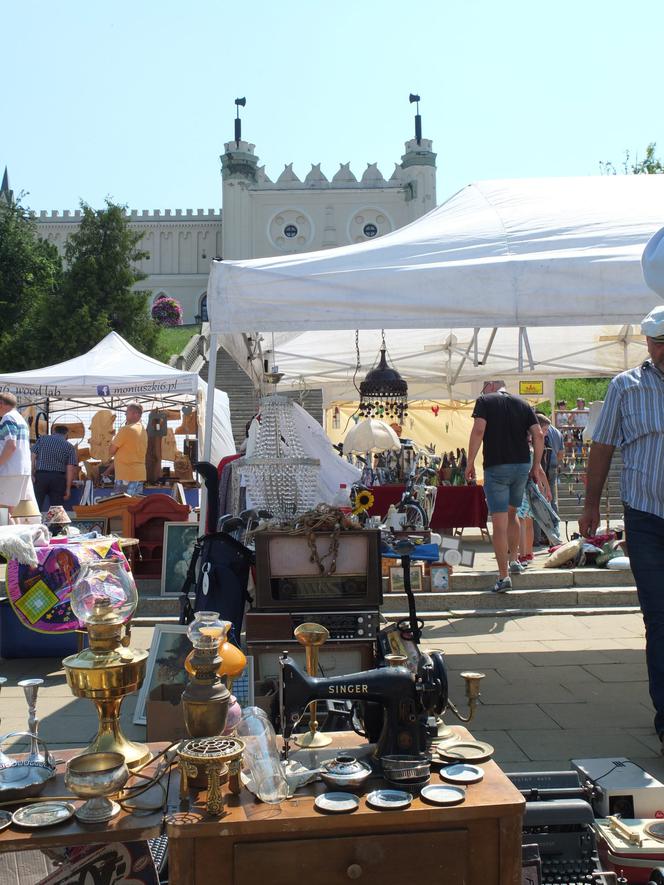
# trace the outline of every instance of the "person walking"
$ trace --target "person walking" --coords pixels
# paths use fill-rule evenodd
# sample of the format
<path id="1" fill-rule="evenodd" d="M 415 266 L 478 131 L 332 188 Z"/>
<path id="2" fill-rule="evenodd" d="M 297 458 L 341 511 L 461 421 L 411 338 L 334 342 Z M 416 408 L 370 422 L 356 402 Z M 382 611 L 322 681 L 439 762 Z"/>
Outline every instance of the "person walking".
<path id="1" fill-rule="evenodd" d="M 14 507 L 22 500 L 26 500 L 32 495 L 31 478 L 32 473 L 28 425 L 16 408 L 17 402 L 16 397 L 8 392 L 1 392 L 0 397 L 0 507 L 8 509 L 10 516 Z"/>
<path id="2" fill-rule="evenodd" d="M 481 445 L 483 447 L 484 489 L 492 522 L 492 542 L 498 566 L 499 576 L 492 589 L 495 593 L 512 590 L 511 575 L 525 571 L 523 565 L 518 562 L 520 527 L 517 512 L 522 503 L 526 484 L 529 476 L 543 489 L 545 476 L 541 466 L 544 437 L 533 409 L 522 399 L 506 392 L 504 381 L 490 381 L 485 384 L 481 395 L 476 401 L 473 413 L 474 423 L 471 431 L 468 448 L 468 461 L 465 473 L 466 481 L 472 482 L 476 480 L 475 461 Z M 532 466 L 529 444 L 529 433 L 532 438 L 533 454 Z"/>
<path id="3" fill-rule="evenodd" d="M 557 513 L 558 495 L 558 469 L 561 464 L 564 445 L 563 436 L 547 416 L 541 413 L 535 413 L 544 434 L 544 444 L 545 456 L 548 455 L 545 471 L 549 486 L 551 497 L 550 503 Z"/>
<path id="4" fill-rule="evenodd" d="M 32 461 L 34 473 L 34 489 L 39 511 L 47 511 L 46 501 L 48 498 L 48 507 L 62 505 L 70 499 L 72 482 L 77 477 L 78 459 L 75 447 L 67 441 L 68 429 L 65 425 L 55 425 L 51 433 L 40 437 L 32 447 Z"/>
<path id="5" fill-rule="evenodd" d="M 125 492 L 130 495 L 139 495 L 143 493 L 143 485 L 147 477 L 145 463 L 148 441 L 147 433 L 141 422 L 143 409 L 139 403 L 129 403 L 126 407 L 126 422 L 114 437 L 109 450 L 114 462 L 115 487 L 118 492 Z"/>
<path id="6" fill-rule="evenodd" d="M 641 331 L 646 337 L 649 358 L 638 367 L 622 372 L 611 381 L 601 412 L 593 432 L 588 464 L 585 503 L 578 527 L 585 538 L 595 536 L 600 522 L 600 504 L 602 492 L 616 447 L 620 447 L 623 459 L 621 482 L 627 548 L 645 626 L 646 654 L 650 696 L 655 710 L 654 726 L 660 740 L 664 742 L 664 594 L 662 588 L 664 569 L 664 306 L 657 306 L 642 320 Z"/>

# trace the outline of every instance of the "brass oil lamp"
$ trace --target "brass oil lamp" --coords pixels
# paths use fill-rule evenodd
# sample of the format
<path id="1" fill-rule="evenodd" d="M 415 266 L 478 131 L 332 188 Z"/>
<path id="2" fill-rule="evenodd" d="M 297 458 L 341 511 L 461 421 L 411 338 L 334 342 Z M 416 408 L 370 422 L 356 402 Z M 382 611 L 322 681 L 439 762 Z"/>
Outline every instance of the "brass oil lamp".
<path id="1" fill-rule="evenodd" d="M 219 654 L 220 644 L 224 641 L 227 630 L 226 624 L 219 619 L 219 614 L 215 612 L 200 611 L 195 614 L 195 620 L 188 626 L 187 635 L 194 647 L 193 652 L 187 660 L 189 672 L 193 671 L 193 675 L 182 695 L 182 704 L 185 724 L 188 734 L 193 738 L 206 738 L 220 736 L 225 728 L 231 694 L 221 679 L 219 673 L 222 666 L 222 659 Z"/>
<path id="2" fill-rule="evenodd" d="M 130 769 L 137 768 L 152 757 L 146 744 L 129 741 L 122 732 L 119 721 L 121 703 L 125 696 L 139 689 L 144 679 L 148 652 L 129 648 L 130 629 L 129 622 L 139 601 L 133 575 L 124 562 L 116 560 L 98 560 L 83 564 L 71 596 L 71 607 L 77 618 L 87 629 L 90 647 L 63 660 L 67 681 L 74 696 L 90 699 L 96 706 L 99 718 L 98 733 L 84 753 L 121 753 Z"/>

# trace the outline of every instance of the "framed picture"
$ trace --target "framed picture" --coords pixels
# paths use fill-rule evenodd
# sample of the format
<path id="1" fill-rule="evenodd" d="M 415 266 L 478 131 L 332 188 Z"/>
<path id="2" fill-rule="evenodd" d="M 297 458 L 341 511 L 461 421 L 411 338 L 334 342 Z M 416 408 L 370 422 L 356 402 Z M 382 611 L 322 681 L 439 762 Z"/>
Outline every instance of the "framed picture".
<path id="1" fill-rule="evenodd" d="M 165 522 L 164 527 L 161 586 L 161 595 L 168 596 L 180 593 L 185 580 L 199 531 L 198 524 L 187 522 Z"/>
<path id="2" fill-rule="evenodd" d="M 380 651 L 383 657 L 388 654 L 401 654 L 406 656 L 407 660 L 405 665 L 412 672 L 416 674 L 420 655 L 418 645 L 411 639 L 405 638 L 402 634 L 397 625 L 393 624 L 379 631 L 377 638 Z"/>
<path id="3" fill-rule="evenodd" d="M 188 680 L 188 676 L 184 666 L 186 657 L 192 650 L 192 645 L 186 634 L 187 626 L 166 624 L 156 624 L 154 631 L 146 667 L 146 674 L 138 696 L 133 721 L 136 725 L 147 725 L 146 704 L 149 696 L 160 685 L 168 686 L 173 685 L 180 686 L 183 691 Z"/>
<path id="4" fill-rule="evenodd" d="M 405 593 L 404 574 L 402 567 L 390 567 L 390 591 L 396 593 Z M 421 592 L 423 589 L 423 567 L 421 563 L 411 564 L 410 570 L 411 582 L 411 589 L 415 592 Z"/>
<path id="5" fill-rule="evenodd" d="M 430 576 L 431 592 L 443 592 L 449 590 L 450 571 L 448 565 L 435 564 L 431 564 L 430 569 Z"/>
<path id="6" fill-rule="evenodd" d="M 87 518 L 71 518 L 71 525 L 77 527 L 82 534 L 95 531 L 102 535 L 109 535 L 109 517 L 104 517 L 102 518 L 93 519 Z"/>

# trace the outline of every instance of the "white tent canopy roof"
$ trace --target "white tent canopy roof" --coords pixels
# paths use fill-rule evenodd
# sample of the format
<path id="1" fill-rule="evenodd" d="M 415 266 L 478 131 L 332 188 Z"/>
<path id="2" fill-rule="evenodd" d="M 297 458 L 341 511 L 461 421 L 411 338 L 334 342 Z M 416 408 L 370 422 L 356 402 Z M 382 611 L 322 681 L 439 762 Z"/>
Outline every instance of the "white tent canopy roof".
<path id="1" fill-rule="evenodd" d="M 22 372 L 0 375 L 0 389 L 27 397 L 39 398 L 64 396 L 73 397 L 95 397 L 101 395 L 102 387 L 104 396 L 143 397 L 158 399 L 162 396 L 183 393 L 195 394 L 199 388 L 200 380 L 197 374 L 184 372 L 145 355 L 133 347 L 116 332 L 111 332 L 87 353 L 56 365 Z"/>
<path id="2" fill-rule="evenodd" d="M 631 323 L 646 314 L 658 300 L 643 280 L 640 262 L 645 243 L 664 223 L 664 176 L 643 175 L 494 181 L 471 184 L 424 217 L 377 240 L 325 251 L 246 261 L 212 262 L 208 291 L 208 307 L 212 333 L 250 332 L 259 319 L 264 330 L 277 331 L 407 328 L 469 328 L 488 326 L 557 326 Z"/>
<path id="3" fill-rule="evenodd" d="M 103 408 L 113 401 L 121 403 L 134 399 L 148 403 L 192 401 L 199 407 L 199 430 L 202 424 L 201 416 L 205 408 L 207 385 L 196 373 L 184 372 L 145 355 L 133 347 L 117 333 L 111 332 L 87 353 L 56 365 L 22 372 L 0 375 L 0 391 L 11 392 L 25 400 L 40 402 L 45 400 L 75 402 L 83 399 L 92 407 Z M 215 389 L 210 444 L 211 457 L 215 464 L 224 456 L 235 452 L 227 393 Z"/>
<path id="4" fill-rule="evenodd" d="M 481 378 L 528 374 L 533 377 L 612 374 L 641 361 L 646 351 L 637 325 L 660 299 L 645 284 L 640 263 L 645 244 L 664 222 L 664 176 L 642 175 L 479 182 L 469 185 L 440 207 L 415 222 L 377 240 L 326 251 L 249 261 L 213 262 L 207 293 L 211 330 L 222 335 L 222 343 L 246 369 L 247 351 L 240 333 L 263 333 L 262 355 L 273 348 L 269 332 L 275 332 L 272 360 L 285 375 L 285 383 L 324 386 L 326 402 L 353 397 L 352 379 L 356 363 L 353 329 L 360 329 L 362 378 L 379 350 L 379 328 L 400 330 L 386 335 L 389 356 L 409 384 L 410 397 L 425 398 L 472 395 L 468 383 Z"/>

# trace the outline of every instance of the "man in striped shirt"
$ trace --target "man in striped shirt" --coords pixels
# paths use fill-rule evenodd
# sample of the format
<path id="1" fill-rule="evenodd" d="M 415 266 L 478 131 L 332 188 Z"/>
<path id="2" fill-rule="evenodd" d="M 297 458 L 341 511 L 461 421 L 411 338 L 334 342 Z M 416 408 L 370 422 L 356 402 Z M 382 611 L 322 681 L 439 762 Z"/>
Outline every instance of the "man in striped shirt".
<path id="1" fill-rule="evenodd" d="M 664 741 L 664 379 L 664 306 L 657 306 L 644 319 L 640 329 L 646 337 L 650 358 L 639 367 L 623 372 L 612 380 L 595 429 L 589 458 L 585 506 L 579 523 L 581 534 L 587 537 L 594 535 L 600 522 L 600 499 L 615 447 L 620 445 L 623 462 L 621 493 L 624 506 L 626 537 L 631 566 L 634 574 L 646 631 L 646 655 L 650 694 L 656 714 L 654 722 L 660 741 Z"/>

